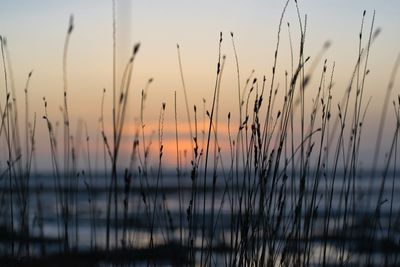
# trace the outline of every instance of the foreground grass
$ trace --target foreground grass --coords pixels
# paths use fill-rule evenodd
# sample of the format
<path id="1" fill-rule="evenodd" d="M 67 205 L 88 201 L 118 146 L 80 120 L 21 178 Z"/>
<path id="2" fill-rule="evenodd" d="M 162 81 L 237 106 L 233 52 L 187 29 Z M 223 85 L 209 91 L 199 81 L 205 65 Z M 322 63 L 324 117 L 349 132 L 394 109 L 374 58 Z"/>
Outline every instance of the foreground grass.
<path id="1" fill-rule="evenodd" d="M 297 56 L 291 47 L 291 71 L 285 71 L 284 89 L 277 87 L 277 71 L 284 14 L 288 5 L 287 1 L 280 19 L 272 69 L 269 79 L 253 77 L 253 72 L 243 83 L 233 32 L 230 36 L 236 62 L 239 122 L 233 122 L 230 113 L 224 118 L 229 132 L 218 131 L 221 118 L 219 113 L 221 82 L 224 73 L 225 57 L 222 52 L 226 39 L 221 32 L 218 41 L 218 55 L 212 101 L 205 104 L 202 112 L 195 105 L 192 110 L 188 102 L 179 45 L 177 51 L 191 144 L 188 156 L 191 165 L 185 167 L 179 144 L 177 102 L 173 103 L 175 114 L 176 168 L 172 171 L 164 167 L 164 117 L 167 103 L 162 103 L 159 111 L 158 160 L 154 167 L 149 158 L 152 143 L 145 131 L 144 109 L 151 78 L 141 94 L 140 122 L 132 136 L 132 148 L 128 166 L 121 167 L 121 139 L 125 132 L 127 103 L 133 77 L 133 67 L 140 45 L 135 45 L 126 66 L 118 89 L 115 67 L 115 16 L 113 26 L 114 50 L 112 101 L 112 133 L 109 137 L 104 128 L 104 90 L 100 115 L 104 173 L 94 172 L 91 167 L 90 140 L 86 129 L 86 144 L 87 170 L 77 170 L 76 148 L 71 134 L 68 99 L 67 69 L 68 47 L 74 27 L 72 16 L 66 34 L 63 58 L 63 75 L 62 140 L 58 140 L 44 100 L 44 119 L 48 129 L 52 167 L 51 184 L 40 183 L 39 173 L 32 171 L 32 162 L 35 158 L 35 140 L 36 118 L 29 119 L 29 73 L 25 91 L 24 150 L 22 145 L 15 94 L 8 83 L 9 58 L 4 37 L 1 42 L 6 102 L 0 109 L 1 117 L 0 137 L 6 148 L 7 167 L 1 175 L 1 262 L 7 265 L 54 265 L 61 260 L 68 265 L 131 264 L 164 265 L 288 266 L 399 265 L 399 231 L 397 224 L 399 208 L 395 196 L 400 97 L 392 101 L 396 120 L 391 124 L 392 136 L 383 167 L 378 168 L 383 131 L 399 62 L 397 58 L 389 81 L 374 152 L 374 164 L 368 172 L 363 172 L 359 164 L 361 140 L 368 102 L 364 98 L 369 56 L 377 33 L 374 27 L 374 13 L 369 29 L 365 30 L 363 13 L 359 38 L 358 56 L 346 91 L 339 103 L 333 102 L 332 92 L 336 64 L 324 61 L 320 70 L 309 67 L 311 59 L 304 55 L 306 23 L 296 3 L 301 38 Z M 50 191 L 54 210 L 42 210 L 49 197 L 45 193 Z M 313 101 L 306 101 L 305 90 L 314 92 Z M 55 229 L 50 237 L 46 230 L 50 220 Z M 311 77 L 320 81 L 316 88 L 310 84 Z M 360 183 L 362 177 L 369 182 L 366 190 Z M 365 191 L 369 196 L 365 202 L 358 199 Z M 86 246 L 81 244 L 83 230 L 88 241 Z M 222 139 L 228 140 L 228 147 L 221 147 Z M 206 124 L 200 125 L 199 116 L 205 117 Z M 322 49 L 321 54 L 330 46 L 328 42 Z M 176 178 L 172 186 L 167 181 Z M 227 157 L 222 151 L 229 151 Z"/>

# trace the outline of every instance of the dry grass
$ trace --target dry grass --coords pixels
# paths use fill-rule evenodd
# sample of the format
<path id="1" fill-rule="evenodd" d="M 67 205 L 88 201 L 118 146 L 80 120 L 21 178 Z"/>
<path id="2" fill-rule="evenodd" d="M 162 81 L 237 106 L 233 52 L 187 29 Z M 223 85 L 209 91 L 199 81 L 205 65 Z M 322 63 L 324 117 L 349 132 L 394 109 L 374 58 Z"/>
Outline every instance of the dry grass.
<path id="1" fill-rule="evenodd" d="M 54 212 L 43 211 L 43 200 L 49 198 L 32 165 L 36 158 L 35 147 L 36 116 L 29 118 L 29 82 L 33 72 L 28 75 L 25 90 L 25 149 L 21 147 L 15 92 L 10 89 L 10 60 L 6 50 L 6 39 L 0 38 L 5 86 L 5 103 L 0 108 L 1 121 L 0 136 L 6 147 L 7 168 L 1 173 L 0 210 L 2 215 L 0 233 L 1 262 L 10 265 L 54 264 L 54 257 L 64 257 L 69 264 L 97 264 L 102 263 L 135 265 L 138 260 L 152 266 L 165 264 L 198 266 L 222 265 L 231 266 L 311 266 L 378 265 L 395 266 L 399 264 L 398 254 L 400 250 L 398 222 L 400 208 L 395 200 L 397 172 L 397 149 L 400 120 L 400 96 L 392 102 L 396 121 L 391 124 L 392 135 L 382 170 L 376 164 L 372 166 L 369 193 L 378 192 L 378 196 L 365 203 L 359 201 L 363 173 L 360 167 L 360 148 L 367 108 L 371 100 L 365 101 L 364 96 L 370 54 L 376 35 L 373 15 L 365 46 L 363 37 L 366 12 L 362 16 L 357 59 L 348 85 L 341 101 L 337 104 L 332 96 L 336 63 L 325 60 L 319 70 L 320 61 L 329 44 L 325 44 L 313 63 L 304 53 L 308 16 L 302 16 L 296 1 L 300 38 L 298 55 L 293 49 L 290 25 L 287 25 L 290 44 L 291 65 L 285 73 L 284 88 L 277 86 L 280 43 L 288 0 L 279 21 L 272 73 L 258 80 L 252 72 L 244 83 L 233 33 L 230 33 L 236 68 L 238 100 L 238 123 L 233 123 L 230 112 L 227 116 L 228 133 L 218 130 L 222 117 L 219 110 L 221 84 L 225 63 L 223 33 L 219 34 L 217 66 L 211 106 L 204 100 L 203 115 L 207 123 L 200 131 L 197 106 L 190 111 L 179 44 L 177 48 L 179 68 L 191 141 L 190 165 L 185 167 L 180 144 L 181 136 L 178 132 L 179 115 L 177 109 L 176 91 L 173 105 L 175 122 L 176 166 L 164 166 L 164 119 L 167 103 L 162 103 L 159 115 L 157 152 L 158 160 L 154 167 L 149 164 L 149 153 L 154 145 L 145 128 L 145 105 L 148 89 L 154 79 L 149 79 L 140 96 L 140 122 L 132 136 L 132 148 L 127 166 L 120 168 L 121 140 L 125 132 L 128 98 L 134 76 L 133 66 L 140 44 L 135 45 L 123 73 L 118 91 L 115 62 L 116 48 L 116 23 L 113 15 L 113 40 L 112 137 L 108 137 L 104 128 L 104 110 L 105 88 L 102 95 L 99 127 L 102 141 L 104 173 L 92 171 L 93 158 L 90 149 L 90 138 L 85 124 L 85 170 L 77 171 L 76 139 L 71 134 L 68 107 L 67 65 L 68 47 L 74 28 L 72 17 L 68 26 L 63 55 L 63 125 L 62 158 L 54 125 L 47 111 L 48 102 L 44 98 L 44 114 L 49 136 L 53 188 L 47 188 L 54 200 Z M 400 60 L 398 56 L 391 74 L 386 93 L 373 157 L 375 164 L 381 158 L 382 136 Z M 89 229 L 90 248 L 80 245 L 82 229 Z M 53 219 L 57 235 L 49 236 L 45 226 Z M 32 196 L 36 192 L 36 210 L 28 209 Z M 305 90 L 314 96 L 312 101 L 306 100 Z M 223 138 L 228 140 L 229 147 L 221 147 Z M 309 82 L 312 78 L 318 80 L 316 88 Z M 176 179 L 171 187 L 166 179 Z M 372 188 L 377 178 L 380 188 Z M 88 216 L 88 226 L 83 225 Z M 227 157 L 221 150 L 229 152 Z"/>

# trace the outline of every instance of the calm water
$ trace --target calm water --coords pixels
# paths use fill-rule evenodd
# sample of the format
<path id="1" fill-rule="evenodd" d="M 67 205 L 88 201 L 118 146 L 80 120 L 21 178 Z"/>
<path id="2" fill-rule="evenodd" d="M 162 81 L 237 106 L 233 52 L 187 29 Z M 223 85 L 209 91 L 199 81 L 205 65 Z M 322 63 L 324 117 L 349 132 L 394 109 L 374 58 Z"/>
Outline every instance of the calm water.
<path id="1" fill-rule="evenodd" d="M 108 189 L 111 182 L 109 177 L 101 174 L 90 175 L 81 174 L 56 180 L 52 174 L 33 175 L 30 180 L 28 199 L 29 228 L 31 237 L 45 237 L 48 242 L 32 241 L 31 250 L 38 255 L 45 249 L 45 253 L 57 252 L 64 247 L 57 240 L 63 237 L 64 226 L 61 214 L 62 203 L 67 203 L 69 212 L 68 226 L 70 247 L 78 247 L 81 251 L 105 247 L 106 243 Z M 119 248 L 123 238 L 128 245 L 137 248 L 149 246 L 150 226 L 154 220 L 154 240 L 155 244 L 179 243 L 181 239 L 186 242 L 189 232 L 188 228 L 187 211 L 192 194 L 193 183 L 188 173 L 181 173 L 179 181 L 175 171 L 166 171 L 160 173 L 150 171 L 146 178 L 142 175 L 132 176 L 128 191 L 122 174 L 117 177 L 117 199 L 118 211 L 116 224 L 115 217 L 114 195 L 112 196 L 110 242 L 111 247 L 116 247 L 115 236 L 117 232 Z M 369 172 L 361 173 L 354 179 L 344 178 L 343 172 L 339 172 L 334 183 L 329 227 L 332 238 L 328 242 L 329 258 L 337 259 L 340 248 L 340 232 L 343 228 L 343 221 L 346 217 L 346 230 L 352 233 L 353 240 L 347 244 L 342 255 L 351 255 L 348 263 L 361 261 L 369 251 L 363 250 L 362 237 L 369 234 L 368 222 L 373 218 L 379 218 L 374 237 L 373 261 L 380 262 L 385 258 L 385 249 L 378 245 L 389 240 L 398 245 L 400 238 L 399 220 L 400 202 L 400 181 L 390 173 L 383 186 L 378 174 L 373 178 Z M 211 225 L 211 219 L 215 228 L 214 244 L 228 246 L 232 231 L 232 218 L 245 214 L 244 210 L 240 209 L 239 198 L 243 189 L 249 188 L 249 184 L 255 188 L 254 195 L 243 194 L 242 207 L 249 207 L 251 200 L 259 195 L 258 179 L 250 178 L 242 173 L 230 176 L 220 173 L 216 176 L 214 192 L 212 184 L 212 175 L 208 175 L 204 190 L 204 176 L 200 173 L 197 179 L 197 193 L 194 198 L 197 211 L 193 216 L 193 225 L 198 237 L 195 241 L 195 246 L 201 247 L 201 228 L 204 222 L 206 226 Z M 320 262 L 324 243 L 321 238 L 324 227 L 324 217 L 327 213 L 332 185 L 332 177 L 320 175 L 317 186 L 313 177 L 307 177 L 303 199 L 304 207 L 312 204 L 316 207 L 311 234 L 312 262 Z M 293 221 L 294 208 L 299 198 L 299 190 L 300 179 L 289 178 L 285 181 L 281 179 L 277 181 L 276 193 L 272 198 L 272 203 L 278 203 L 280 189 L 285 198 L 282 223 Z M 1 184 L 1 224 L 10 226 L 10 193 L 8 179 L 2 179 Z M 13 191 L 13 213 L 18 214 L 20 207 L 20 196 Z M 4 252 L 9 251 L 9 243 L 4 241 L 1 245 Z M 20 218 L 15 214 L 13 224 L 17 230 Z M 56 193 L 55 187 L 58 182 L 65 191 Z M 224 264 L 226 259 L 221 252 L 217 260 Z M 251 206 L 256 211 L 259 207 L 259 202 L 255 201 Z M 273 185 L 268 181 L 265 186 L 267 192 Z M 303 221 L 308 214 L 305 208 L 301 216 Z M 125 210 L 123 201 L 128 204 Z M 343 208 L 347 205 L 347 211 Z"/>

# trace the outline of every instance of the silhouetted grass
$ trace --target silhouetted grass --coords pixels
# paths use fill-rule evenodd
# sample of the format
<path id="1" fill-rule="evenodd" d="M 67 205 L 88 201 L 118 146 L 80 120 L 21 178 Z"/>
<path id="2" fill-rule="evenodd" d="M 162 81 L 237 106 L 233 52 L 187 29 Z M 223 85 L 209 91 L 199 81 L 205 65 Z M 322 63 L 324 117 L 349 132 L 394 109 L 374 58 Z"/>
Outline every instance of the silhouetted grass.
<path id="1" fill-rule="evenodd" d="M 190 266 L 293 266 L 398 265 L 400 207 L 396 204 L 397 155 L 400 120 L 400 96 L 392 102 L 396 121 L 391 126 L 390 147 L 383 158 L 380 154 L 385 123 L 400 61 L 398 57 L 391 72 L 380 118 L 380 127 L 377 133 L 367 200 L 359 200 L 364 189 L 359 184 L 365 174 L 360 166 L 360 154 L 367 110 L 371 100 L 364 99 L 370 53 L 378 32 L 375 28 L 373 14 L 366 42 L 363 47 L 366 12 L 363 12 L 358 42 L 358 54 L 347 89 L 338 104 L 332 95 L 335 77 L 335 63 L 322 58 L 330 43 L 326 42 L 314 59 L 305 55 L 307 20 L 295 0 L 300 38 L 297 52 L 292 43 L 291 26 L 287 23 L 290 48 L 290 62 L 282 84 L 278 85 L 278 70 L 284 21 L 289 2 L 285 2 L 279 23 L 271 73 L 258 79 L 253 71 L 243 80 L 234 33 L 230 33 L 235 64 L 237 99 L 237 119 L 230 114 L 220 114 L 220 105 L 227 99 L 222 99 L 220 93 L 226 57 L 223 32 L 218 39 L 215 79 L 210 105 L 204 98 L 202 113 L 194 104 L 191 112 L 183 72 L 181 46 L 177 46 L 177 57 L 185 104 L 191 151 L 182 152 L 177 95 L 175 91 L 173 105 L 161 104 L 156 145 L 146 125 L 145 115 L 148 91 L 153 79 L 149 79 L 141 91 L 139 120 L 133 132 L 126 131 L 128 99 L 134 74 L 133 66 L 140 47 L 136 44 L 120 78 L 116 74 L 116 37 L 115 4 L 113 0 L 113 34 L 112 138 L 107 137 L 104 102 L 108 96 L 103 88 L 100 106 L 99 129 L 103 154 L 96 143 L 95 167 L 98 154 L 102 154 L 104 166 L 94 172 L 89 133 L 85 123 L 84 170 L 78 170 L 79 133 L 72 135 L 68 104 L 68 48 L 74 26 L 72 16 L 68 25 L 63 54 L 63 72 L 62 141 L 57 137 L 57 123 L 47 109 L 50 103 L 44 98 L 44 116 L 49 137 L 52 172 L 48 176 L 53 185 L 40 180 L 33 166 L 37 156 L 35 150 L 36 116 L 30 115 L 29 90 L 30 72 L 25 86 L 24 149 L 22 145 L 18 121 L 19 117 L 11 72 L 11 62 L 5 48 L 5 38 L 0 38 L 5 86 L 5 98 L 0 107 L 1 123 L 0 138 L 7 149 L 1 152 L 8 164 L 1 174 L 0 211 L 2 216 L 0 228 L 1 264 L 26 266 L 39 265 L 53 265 L 60 260 L 66 265 L 132 265 L 136 264 Z M 165 165 L 164 120 L 169 105 L 174 107 L 175 149 L 176 167 Z M 122 140 L 128 134 L 132 144 L 127 166 L 123 166 Z M 51 198 L 53 211 L 45 211 L 43 206 Z M 156 147 L 156 165 L 151 162 L 152 147 Z M 30 205 L 32 191 L 36 194 L 36 205 Z M 227 123 L 227 132 L 221 131 L 221 121 Z M 51 235 L 48 226 L 55 225 L 55 234 Z M 88 248 L 84 246 L 85 235 L 90 240 Z M 378 161 L 382 162 L 382 169 L 378 168 Z M 189 158 L 190 164 L 183 163 Z"/>

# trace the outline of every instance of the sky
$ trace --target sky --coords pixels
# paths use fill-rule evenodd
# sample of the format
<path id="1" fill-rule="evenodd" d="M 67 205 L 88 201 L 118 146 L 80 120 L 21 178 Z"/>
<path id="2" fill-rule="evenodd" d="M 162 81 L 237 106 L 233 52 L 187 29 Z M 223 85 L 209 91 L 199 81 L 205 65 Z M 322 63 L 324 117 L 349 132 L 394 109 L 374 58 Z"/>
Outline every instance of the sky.
<path id="1" fill-rule="evenodd" d="M 178 62 L 176 44 L 180 45 L 184 77 L 188 92 L 188 105 L 201 107 L 206 99 L 206 109 L 210 108 L 215 80 L 219 33 L 223 32 L 222 53 L 227 56 L 221 87 L 220 117 L 225 118 L 230 111 L 234 121 L 238 120 L 237 104 L 236 67 L 230 35 L 233 31 L 239 62 L 242 83 L 254 69 L 254 76 L 261 80 L 264 74 L 270 82 L 279 21 L 285 1 L 272 0 L 228 1 L 184 1 L 180 0 L 164 1 L 159 0 L 141 1 L 116 0 L 117 58 L 118 78 L 124 65 L 128 61 L 134 44 L 140 42 L 140 51 L 135 59 L 127 121 L 127 130 L 122 151 L 129 151 L 133 133 L 139 126 L 140 94 L 149 78 L 154 79 L 148 90 L 144 113 L 147 134 L 157 136 L 158 124 L 162 103 L 166 103 L 165 120 L 165 142 L 174 138 L 174 96 L 176 91 L 179 128 L 180 134 L 187 137 L 185 106 Z M 7 39 L 18 105 L 23 111 L 24 97 L 23 91 L 28 73 L 33 70 L 29 91 L 31 121 L 37 115 L 36 137 L 39 168 L 49 169 L 50 149 L 45 121 L 41 119 L 44 114 L 43 97 L 48 101 L 49 119 L 54 122 L 62 120 L 59 108 L 63 102 L 63 77 L 62 64 L 63 48 L 70 15 L 74 16 L 74 30 L 71 36 L 68 54 L 67 71 L 69 106 L 72 132 L 78 131 L 78 120 L 87 125 L 94 153 L 96 141 L 99 137 L 99 121 L 103 88 L 106 89 L 104 111 L 107 131 L 111 126 L 112 72 L 112 0 L 65 1 L 57 0 L 2 0 L 0 4 L 0 34 Z M 338 103 L 348 83 L 358 54 L 358 39 L 363 11 L 367 10 L 363 34 L 368 35 L 374 9 L 376 14 L 374 27 L 382 30 L 373 46 L 369 60 L 370 73 L 366 83 L 366 99 L 373 99 L 368 109 L 367 132 L 364 139 L 368 145 L 376 134 L 383 98 L 396 57 L 400 51 L 400 37 L 398 30 L 400 23 L 400 2 L 396 0 L 379 1 L 375 0 L 356 1 L 336 0 L 305 0 L 298 1 L 302 18 L 307 14 L 307 26 L 305 54 L 314 60 L 326 41 L 332 42 L 329 50 L 322 56 L 328 60 L 329 69 L 335 61 L 335 86 L 334 98 Z M 294 51 L 298 51 L 299 37 L 299 25 L 294 1 L 290 1 L 283 19 L 277 73 L 277 84 L 283 88 L 285 70 L 290 70 L 290 49 L 287 23 L 289 22 Z M 0 81 L 2 106 L 5 98 L 3 76 Z M 322 68 L 321 59 L 316 66 L 317 73 Z M 226 128 L 226 120 L 221 119 L 221 128 Z M 393 97 L 398 94 L 398 78 Z M 365 146 L 365 153 L 372 152 L 371 147 Z M 189 144 L 182 141 L 182 146 L 189 149 Z M 393 122 L 390 115 L 387 120 L 388 125 Z"/>

